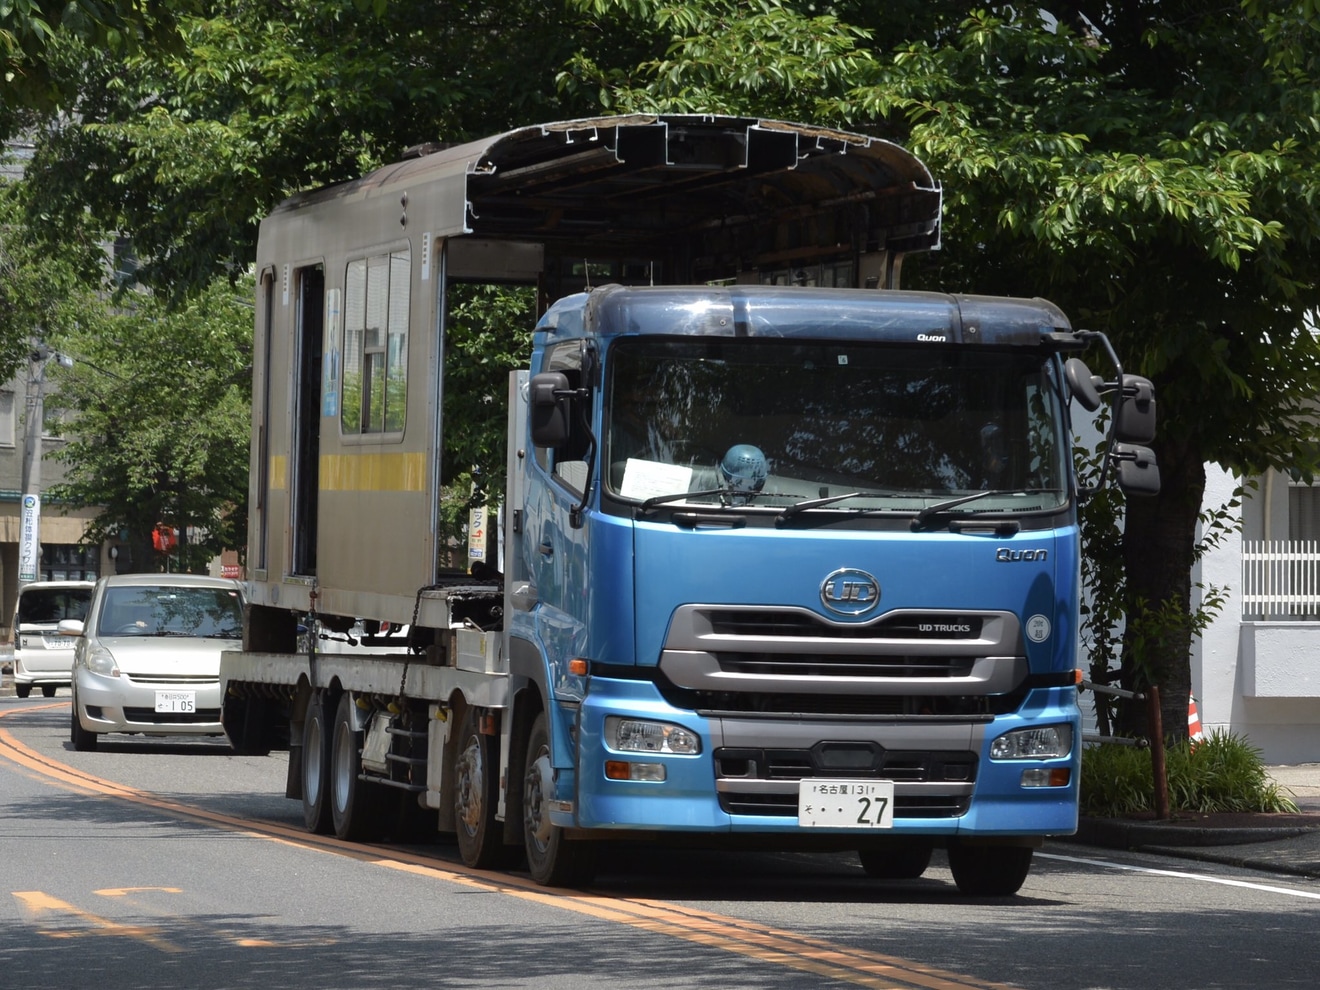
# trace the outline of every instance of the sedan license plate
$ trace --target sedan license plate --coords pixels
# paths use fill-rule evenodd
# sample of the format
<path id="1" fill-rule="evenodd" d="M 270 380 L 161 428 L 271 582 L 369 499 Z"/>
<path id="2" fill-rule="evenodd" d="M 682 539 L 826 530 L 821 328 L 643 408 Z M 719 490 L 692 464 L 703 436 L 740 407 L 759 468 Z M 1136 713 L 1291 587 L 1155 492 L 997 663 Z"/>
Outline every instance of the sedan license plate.
<path id="1" fill-rule="evenodd" d="M 804 827 L 860 828 L 885 829 L 893 827 L 894 782 L 890 780 L 810 779 L 800 780 L 798 806 L 799 824 Z"/>
<path id="2" fill-rule="evenodd" d="M 156 691 L 155 709 L 156 713 L 179 713 L 190 714 L 196 712 L 195 691 Z"/>

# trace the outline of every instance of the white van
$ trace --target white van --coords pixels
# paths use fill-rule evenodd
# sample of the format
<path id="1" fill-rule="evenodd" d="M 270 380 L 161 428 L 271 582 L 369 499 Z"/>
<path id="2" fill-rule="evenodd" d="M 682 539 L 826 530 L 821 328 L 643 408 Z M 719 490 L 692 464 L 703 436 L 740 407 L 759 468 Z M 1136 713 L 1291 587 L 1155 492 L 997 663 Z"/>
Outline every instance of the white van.
<path id="1" fill-rule="evenodd" d="M 21 698 L 29 697 L 33 686 L 40 686 L 44 697 L 53 697 L 58 686 L 69 686 L 76 638 L 57 633 L 58 622 L 65 619 L 84 620 L 95 584 L 90 581 L 32 582 L 20 588 L 14 620 L 14 693 Z"/>

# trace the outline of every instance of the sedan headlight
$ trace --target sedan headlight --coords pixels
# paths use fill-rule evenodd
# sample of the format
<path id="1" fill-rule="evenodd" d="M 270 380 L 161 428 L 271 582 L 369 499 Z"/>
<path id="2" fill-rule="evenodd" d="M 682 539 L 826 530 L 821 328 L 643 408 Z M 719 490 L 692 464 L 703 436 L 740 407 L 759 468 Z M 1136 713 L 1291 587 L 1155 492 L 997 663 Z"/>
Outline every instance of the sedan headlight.
<path id="1" fill-rule="evenodd" d="M 113 655 L 106 647 L 97 645 L 89 648 L 86 658 L 86 665 L 91 672 L 105 676 L 116 677 L 120 676 L 120 671 Z"/>
<path id="2" fill-rule="evenodd" d="M 991 744 L 990 755 L 992 759 L 1007 760 L 1036 760 L 1066 757 L 1071 754 L 1073 733 L 1071 726 L 1065 724 L 1011 731 L 995 739 Z"/>
<path id="3" fill-rule="evenodd" d="M 612 716 L 605 719 L 605 742 L 614 751 L 627 752 L 690 755 L 700 753 L 700 740 L 696 733 L 675 724 Z"/>

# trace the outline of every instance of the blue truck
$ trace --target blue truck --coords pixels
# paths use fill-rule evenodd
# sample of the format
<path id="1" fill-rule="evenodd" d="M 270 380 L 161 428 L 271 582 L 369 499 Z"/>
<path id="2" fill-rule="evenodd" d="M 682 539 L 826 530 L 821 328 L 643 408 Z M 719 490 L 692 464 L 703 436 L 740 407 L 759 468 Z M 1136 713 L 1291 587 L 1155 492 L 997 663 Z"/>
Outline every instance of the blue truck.
<path id="1" fill-rule="evenodd" d="M 1047 300 L 915 292 L 897 287 L 903 255 L 939 246 L 940 189 L 918 160 L 885 141 L 800 124 L 747 118 L 635 116 L 543 125 L 427 153 L 339 187 L 294 196 L 261 224 L 246 626 L 243 650 L 224 655 L 224 725 L 237 750 L 289 749 L 288 797 L 301 800 L 308 828 L 358 840 L 423 828 L 453 833 L 467 865 L 526 869 L 543 885 L 586 884 L 621 842 L 856 852 L 869 876 L 916 878 L 943 848 L 956 885 L 970 895 L 1012 895 L 1026 879 L 1035 847 L 1077 828 L 1081 736 L 1078 705 L 1079 500 L 1070 409 L 1108 410 L 1104 471 L 1134 495 L 1158 491 L 1151 383 L 1124 372 L 1103 334 L 1077 329 Z M 533 285 L 542 304 L 526 366 L 508 377 L 506 467 L 498 531 L 477 567 L 450 568 L 436 509 L 445 485 L 444 441 L 458 396 L 445 395 L 447 294 L 468 282 Z M 1080 355 L 1098 349 L 1113 375 L 1094 376 Z"/>

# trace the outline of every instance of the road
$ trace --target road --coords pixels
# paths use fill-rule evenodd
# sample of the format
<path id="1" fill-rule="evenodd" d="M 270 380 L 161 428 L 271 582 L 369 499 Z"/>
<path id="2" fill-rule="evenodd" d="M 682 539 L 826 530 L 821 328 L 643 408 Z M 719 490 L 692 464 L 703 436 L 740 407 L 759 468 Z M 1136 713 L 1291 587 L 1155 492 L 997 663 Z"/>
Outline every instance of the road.
<path id="1" fill-rule="evenodd" d="M 1320 885 L 1263 874 L 1058 843 L 1046 846 L 1019 897 L 978 900 L 958 896 L 939 852 L 925 878 L 882 884 L 866 878 L 853 857 L 621 850 L 590 891 L 549 891 L 517 873 L 497 874 L 463 868 L 451 844 L 391 847 L 346 844 L 303 832 L 300 804 L 283 799 L 285 756 L 238 757 L 221 743 L 105 737 L 96 753 L 76 753 L 68 743 L 68 704 L 63 692 L 56 699 L 0 699 L 0 985 L 9 988 L 490 987 L 769 988 L 850 986 L 952 990 L 1010 986 L 1042 990 L 1313 987 L 1319 957 Z"/>

